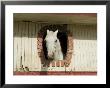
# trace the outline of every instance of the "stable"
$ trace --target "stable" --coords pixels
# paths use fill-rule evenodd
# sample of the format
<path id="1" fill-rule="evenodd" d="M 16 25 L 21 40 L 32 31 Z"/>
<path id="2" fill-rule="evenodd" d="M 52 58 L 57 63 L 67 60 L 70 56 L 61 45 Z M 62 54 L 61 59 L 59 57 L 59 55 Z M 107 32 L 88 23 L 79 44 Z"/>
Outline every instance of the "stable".
<path id="1" fill-rule="evenodd" d="M 65 74 L 66 72 L 70 72 L 69 74 L 73 74 L 72 72 L 97 72 L 97 14 L 93 13 L 15 13 L 14 16 L 14 30 L 13 28 L 14 36 L 14 71 L 16 75 L 18 71 L 19 72 L 36 72 L 35 74 L 39 75 L 43 72 L 47 72 L 44 74 Z M 57 37 L 59 38 L 63 54 L 64 57 L 63 60 L 51 60 L 53 61 L 48 60 L 46 46 L 44 41 L 47 31 L 47 29 L 54 31 L 58 29 L 58 33 Z"/>

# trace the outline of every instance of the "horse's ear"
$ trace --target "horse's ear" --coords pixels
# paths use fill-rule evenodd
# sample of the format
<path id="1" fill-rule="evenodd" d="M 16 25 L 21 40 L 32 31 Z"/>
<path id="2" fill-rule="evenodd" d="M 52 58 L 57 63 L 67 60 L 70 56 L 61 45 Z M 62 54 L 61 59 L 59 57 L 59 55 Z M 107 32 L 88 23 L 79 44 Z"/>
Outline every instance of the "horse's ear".
<path id="1" fill-rule="evenodd" d="M 53 33 L 56 35 L 57 35 L 58 31 L 58 29 Z"/>
<path id="2" fill-rule="evenodd" d="M 49 31 L 47 28 L 47 33 L 48 35 Z"/>

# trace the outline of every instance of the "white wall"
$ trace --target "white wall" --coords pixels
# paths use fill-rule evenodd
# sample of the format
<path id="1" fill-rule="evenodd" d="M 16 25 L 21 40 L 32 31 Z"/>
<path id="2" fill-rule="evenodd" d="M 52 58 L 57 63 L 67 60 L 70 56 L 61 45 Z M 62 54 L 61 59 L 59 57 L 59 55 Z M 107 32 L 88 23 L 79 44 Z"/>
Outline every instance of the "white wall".
<path id="1" fill-rule="evenodd" d="M 40 63 L 40 59 L 38 59 L 39 57 L 38 58 L 37 47 L 37 30 L 39 26 L 37 24 L 29 22 L 15 22 L 14 29 L 14 70 L 17 71 L 15 70 L 20 70 L 21 65 L 23 65 L 23 68 L 28 67 L 29 67 L 30 72 L 31 71 L 35 71 L 40 69 L 41 67 L 42 66 L 38 63 Z M 25 68 L 24 70 L 26 70 Z"/>
<path id="2" fill-rule="evenodd" d="M 72 63 L 73 61 L 72 65 L 72 69 L 75 71 L 96 71 L 97 69 L 97 30 L 95 25 L 91 26 L 83 25 L 68 25 L 68 29 L 70 29 L 73 34 L 74 42 L 73 40 L 74 47 L 73 52 Z"/>

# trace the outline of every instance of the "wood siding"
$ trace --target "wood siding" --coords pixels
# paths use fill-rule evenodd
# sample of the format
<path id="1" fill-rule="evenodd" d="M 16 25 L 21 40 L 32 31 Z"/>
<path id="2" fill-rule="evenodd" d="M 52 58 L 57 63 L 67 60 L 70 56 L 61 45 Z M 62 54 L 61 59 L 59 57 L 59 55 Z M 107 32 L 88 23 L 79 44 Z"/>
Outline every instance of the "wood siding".
<path id="1" fill-rule="evenodd" d="M 37 37 L 38 31 L 44 26 L 49 24 L 39 24 L 31 22 L 15 22 L 14 25 L 14 71 L 49 71 L 84 71 L 97 71 L 97 29 L 96 25 L 92 25 L 78 24 L 77 25 L 73 24 L 68 24 L 67 29 L 68 30 L 73 33 L 73 37 L 74 47 L 72 55 L 71 63 L 69 67 L 63 67 L 62 68 L 61 63 L 59 67 L 56 66 L 57 63 L 55 63 L 55 68 L 54 66 L 53 68 L 51 63 L 49 67 L 43 67 L 41 63 L 41 59 L 38 54 L 37 45 Z"/>

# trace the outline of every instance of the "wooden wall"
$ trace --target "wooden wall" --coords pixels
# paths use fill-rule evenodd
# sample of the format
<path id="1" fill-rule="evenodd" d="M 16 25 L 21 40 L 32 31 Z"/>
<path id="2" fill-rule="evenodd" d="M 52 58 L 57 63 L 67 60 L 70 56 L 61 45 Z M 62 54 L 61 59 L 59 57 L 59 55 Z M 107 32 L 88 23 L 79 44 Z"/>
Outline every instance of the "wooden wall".
<path id="1" fill-rule="evenodd" d="M 29 22 L 15 22 L 14 25 L 14 71 L 48 71 L 97 71 L 97 29 L 96 25 L 77 24 L 68 24 L 67 30 L 69 30 L 73 33 L 73 37 L 74 47 L 71 62 L 70 66 L 65 68 L 66 67 L 51 67 L 53 66 L 43 68 L 41 62 L 39 55 L 38 57 L 37 42 L 37 35 L 38 31 L 44 26 L 49 24 L 40 24 Z"/>
<path id="2" fill-rule="evenodd" d="M 38 30 L 36 29 L 40 29 L 37 27 L 40 27 L 36 24 L 31 22 L 15 22 L 14 27 L 14 70 L 17 71 L 15 70 L 21 71 L 25 70 L 28 71 L 28 67 L 30 71 L 34 71 L 39 70 L 40 66 L 40 65 L 39 62 L 40 64 L 38 57 L 39 59 L 37 52 L 37 32 Z M 25 68 L 26 66 L 26 70 Z"/>
<path id="3" fill-rule="evenodd" d="M 75 25 L 68 25 L 68 30 L 71 30 L 72 34 L 73 32 L 74 42 L 73 40 L 74 44 L 73 58 L 72 61 L 72 69 L 75 71 L 96 71 L 97 69 L 97 31 L 96 27 L 97 29 L 96 25 L 91 25 L 81 24 L 77 24 Z"/>

